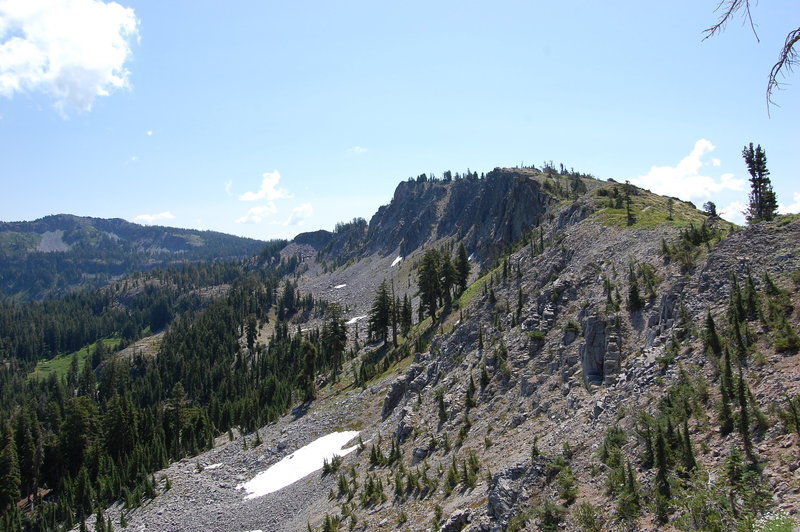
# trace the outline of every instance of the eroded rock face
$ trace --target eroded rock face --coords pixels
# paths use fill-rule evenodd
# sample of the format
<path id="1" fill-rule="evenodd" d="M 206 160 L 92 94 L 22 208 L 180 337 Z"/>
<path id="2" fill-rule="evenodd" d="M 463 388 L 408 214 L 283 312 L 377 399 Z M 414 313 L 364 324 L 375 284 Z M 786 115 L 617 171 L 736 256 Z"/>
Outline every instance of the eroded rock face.
<path id="1" fill-rule="evenodd" d="M 583 342 L 580 347 L 581 360 L 583 376 L 586 381 L 593 384 L 612 384 L 620 370 L 621 364 L 621 344 L 619 336 L 615 331 L 609 330 L 607 321 L 596 315 L 591 315 L 586 321 L 584 328 Z"/>
<path id="2" fill-rule="evenodd" d="M 589 382 L 598 383 L 602 382 L 605 375 L 605 369 L 604 365 L 605 359 L 607 341 L 606 324 L 605 320 L 594 314 L 588 318 L 584 326 L 584 340 L 580 348 L 582 367 L 584 379 Z"/>
<path id="3" fill-rule="evenodd" d="M 383 418 L 388 417 L 399 403 L 405 394 L 406 392 L 408 383 L 407 376 L 404 375 L 397 378 L 392 384 L 383 401 L 382 414 Z"/>

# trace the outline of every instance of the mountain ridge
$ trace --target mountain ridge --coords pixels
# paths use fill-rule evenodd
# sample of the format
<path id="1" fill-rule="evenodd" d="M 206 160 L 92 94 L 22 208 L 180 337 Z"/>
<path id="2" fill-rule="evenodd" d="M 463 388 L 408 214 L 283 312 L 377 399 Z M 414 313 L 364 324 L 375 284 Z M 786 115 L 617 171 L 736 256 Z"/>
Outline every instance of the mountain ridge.
<path id="1" fill-rule="evenodd" d="M 46 216 L 30 222 L 0 222 L 0 293 L 6 296 L 37 299 L 51 295 L 65 294 L 77 287 L 99 287 L 127 273 L 186 262 L 243 259 L 256 255 L 266 242 L 209 231 L 134 224 L 119 218 L 108 219 L 62 214 Z"/>

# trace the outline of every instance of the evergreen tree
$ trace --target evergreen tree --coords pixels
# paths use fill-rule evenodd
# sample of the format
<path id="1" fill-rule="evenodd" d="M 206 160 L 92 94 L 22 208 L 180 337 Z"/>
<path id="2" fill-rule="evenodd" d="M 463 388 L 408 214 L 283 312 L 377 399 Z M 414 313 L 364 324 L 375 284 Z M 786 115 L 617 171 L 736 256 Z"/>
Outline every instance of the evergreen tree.
<path id="1" fill-rule="evenodd" d="M 750 176 L 751 189 L 749 197 L 749 204 L 746 215 L 748 223 L 753 224 L 774 219 L 777 211 L 777 199 L 772 187 L 768 169 L 766 165 L 767 159 L 764 151 L 759 144 L 754 150 L 752 142 L 743 148 L 742 155 L 747 166 Z"/>
<path id="2" fill-rule="evenodd" d="M 436 319 L 436 313 L 439 307 L 438 303 L 441 295 L 442 288 L 439 267 L 439 253 L 434 249 L 430 249 L 425 252 L 420 265 L 418 273 L 418 285 L 420 293 L 420 306 L 426 310 L 428 315 L 434 320 Z"/>
<path id="3" fill-rule="evenodd" d="M 303 354 L 303 369 L 301 375 L 301 385 L 304 395 L 304 400 L 309 401 L 316 398 L 316 387 L 315 382 L 317 359 L 317 350 L 314 345 L 307 341 L 303 341 L 301 349 Z"/>
<path id="4" fill-rule="evenodd" d="M 379 286 L 369 314 L 369 330 L 370 334 L 374 334 L 386 343 L 388 336 L 387 330 L 390 325 L 392 300 L 389 293 L 387 281 L 384 279 Z"/>
<path id="5" fill-rule="evenodd" d="M 466 251 L 463 243 L 460 243 L 457 252 L 455 264 L 456 274 L 456 279 L 459 291 L 460 294 L 466 289 L 469 275 L 471 269 Z"/>
<path id="6" fill-rule="evenodd" d="M 347 341 L 346 327 L 341 308 L 337 303 L 329 304 L 326 310 L 326 320 L 323 326 L 322 333 L 322 343 L 326 358 L 330 364 L 334 381 L 337 379 L 338 372 L 340 371 Z"/>
<path id="7" fill-rule="evenodd" d="M 458 274 L 452 262 L 448 253 L 440 254 L 439 274 L 441 281 L 441 285 L 440 294 L 443 300 L 443 305 L 446 307 L 450 305 L 452 300 L 452 290 L 457 281 L 457 276 Z"/>
<path id="8" fill-rule="evenodd" d="M 738 390 L 737 396 L 739 404 L 738 429 L 743 442 L 745 453 L 751 463 L 755 463 L 756 459 L 754 454 L 752 441 L 750 435 L 750 417 L 748 409 L 748 399 L 747 386 L 741 366 L 739 367 Z"/>
<path id="9" fill-rule="evenodd" d="M 687 474 L 696 468 L 696 462 L 691 442 L 688 425 L 688 418 L 684 418 L 683 425 L 683 466 Z"/>
<path id="10" fill-rule="evenodd" d="M 720 390 L 721 394 L 719 418 L 720 428 L 720 433 L 724 436 L 730 433 L 733 429 L 734 425 L 732 412 L 729 404 L 731 399 L 732 389 L 732 385 L 725 379 L 725 371 L 720 379 Z M 726 349 L 724 357 L 728 373 L 730 370 L 730 365 L 728 353 Z"/>
<path id="11" fill-rule="evenodd" d="M 13 506 L 19 500 L 21 480 L 16 445 L 13 432 L 10 425 L 5 424 L 2 443 L 2 450 L 0 450 L 0 514 Z"/>
<path id="12" fill-rule="evenodd" d="M 402 308 L 400 315 L 401 332 L 403 336 L 408 336 L 409 333 L 412 326 L 413 313 L 411 304 L 407 294 L 405 294 L 403 299 Z"/>
<path id="13" fill-rule="evenodd" d="M 707 349 L 711 351 L 716 357 L 720 356 L 722 352 L 721 341 L 716 330 L 716 325 L 709 310 L 706 317 L 706 325 L 705 338 Z"/>
<path id="14" fill-rule="evenodd" d="M 657 469 L 655 478 L 656 498 L 656 510 L 657 518 L 661 523 L 666 522 L 668 515 L 669 500 L 671 496 L 671 491 L 668 479 L 668 468 L 667 445 L 665 437 L 660 424 L 658 424 L 656 433 L 655 446 L 655 464 Z"/>

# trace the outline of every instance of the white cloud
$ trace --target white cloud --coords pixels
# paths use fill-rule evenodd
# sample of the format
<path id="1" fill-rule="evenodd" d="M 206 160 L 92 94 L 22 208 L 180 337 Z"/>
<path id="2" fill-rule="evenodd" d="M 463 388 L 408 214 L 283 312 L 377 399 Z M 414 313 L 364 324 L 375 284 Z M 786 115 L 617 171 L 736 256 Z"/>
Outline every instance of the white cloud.
<path id="1" fill-rule="evenodd" d="M 271 202 L 265 205 L 253 207 L 249 209 L 245 215 L 235 220 L 235 223 L 243 224 L 244 223 L 261 223 L 265 218 L 274 214 L 278 211 L 273 202 Z"/>
<path id="2" fill-rule="evenodd" d="M 133 221 L 138 222 L 145 224 L 152 224 L 155 222 L 163 220 L 171 220 L 176 217 L 169 211 L 165 211 L 157 214 L 142 214 L 135 217 Z"/>
<path id="3" fill-rule="evenodd" d="M 283 227 L 301 226 L 305 225 L 305 221 L 313 216 L 313 207 L 311 203 L 303 203 L 293 209 L 291 215 L 284 221 L 275 221 L 271 222 L 272 225 L 285 226 Z"/>
<path id="4" fill-rule="evenodd" d="M 233 181 L 229 180 L 224 182 L 224 188 L 226 195 L 231 196 L 232 196 L 232 190 L 231 192 Z"/>
<path id="5" fill-rule="evenodd" d="M 146 134 L 147 136 L 151 136 L 153 135 L 153 131 L 152 130 L 148 130 L 147 132 L 146 130 Z"/>
<path id="6" fill-rule="evenodd" d="M 368 149 L 360 146 L 355 146 L 348 149 L 347 152 L 353 154 L 361 154 L 365 153 L 369 150 Z"/>
<path id="7" fill-rule="evenodd" d="M 294 208 L 290 216 L 284 225 L 289 226 L 300 226 L 304 225 L 305 220 L 309 218 L 313 215 L 313 206 L 309 203 L 304 203 Z"/>
<path id="8" fill-rule="evenodd" d="M 741 225 L 745 224 L 745 219 L 744 212 L 747 206 L 743 203 L 738 201 L 735 201 L 717 211 L 720 217 L 728 221 Z"/>
<path id="9" fill-rule="evenodd" d="M 711 165 L 715 167 L 717 167 L 721 166 L 721 160 L 717 158 L 712 158 L 711 161 Z"/>
<path id="10" fill-rule="evenodd" d="M 272 201 L 283 198 L 289 198 L 292 196 L 284 189 L 277 187 L 281 177 L 279 172 L 277 170 L 262 174 L 262 182 L 258 191 L 254 192 L 247 192 L 239 196 L 239 199 L 243 201 L 256 201 L 263 200 Z"/>
<path id="11" fill-rule="evenodd" d="M 63 115 L 69 108 L 84 111 L 90 110 L 96 97 L 108 95 L 110 90 L 129 87 L 129 72 L 125 65 L 132 54 L 130 46 L 132 40 L 138 39 L 138 22 L 133 9 L 124 7 L 115 2 L 106 3 L 100 0 L 51 0 L 47 1 L 15 0 L 0 0 L 0 94 L 9 98 L 20 92 L 43 92 L 55 100 L 55 106 Z"/>
<path id="12" fill-rule="evenodd" d="M 714 194 L 725 190 L 744 191 L 745 179 L 736 179 L 733 174 L 727 173 L 722 175 L 717 179 L 699 173 L 704 165 L 703 159 L 707 154 L 715 149 L 714 145 L 706 139 L 700 139 L 695 144 L 690 154 L 683 158 L 675 167 L 665 166 L 653 166 L 647 174 L 631 180 L 633 184 L 650 190 L 659 194 L 678 197 L 684 200 L 691 200 L 695 198 L 709 198 Z M 716 159 L 712 159 L 711 166 L 717 166 Z"/>
<path id="13" fill-rule="evenodd" d="M 795 192 L 793 195 L 793 199 L 794 203 L 787 205 L 780 204 L 778 207 L 778 212 L 781 214 L 800 213 L 800 192 Z"/>

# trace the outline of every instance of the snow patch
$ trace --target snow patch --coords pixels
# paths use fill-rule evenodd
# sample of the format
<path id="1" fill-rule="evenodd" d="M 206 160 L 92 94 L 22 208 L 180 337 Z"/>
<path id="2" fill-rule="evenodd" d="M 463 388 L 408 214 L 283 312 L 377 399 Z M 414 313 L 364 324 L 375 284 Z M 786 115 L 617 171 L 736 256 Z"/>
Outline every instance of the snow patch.
<path id="1" fill-rule="evenodd" d="M 468 261 L 473 261 L 477 258 L 476 257 L 475 253 L 469 254 Z"/>
<path id="2" fill-rule="evenodd" d="M 400 262 L 402 261 L 404 257 L 400 256 L 399 256 L 395 258 L 390 267 L 394 267 L 395 266 Z"/>
<path id="3" fill-rule="evenodd" d="M 360 320 L 364 319 L 368 317 L 367 315 L 362 315 L 364 316 L 358 316 L 351 319 L 346 322 L 346 325 L 352 325 L 356 323 Z"/>
<path id="4" fill-rule="evenodd" d="M 335 286 L 334 285 L 334 289 L 339 289 L 343 288 L 347 286 L 347 284 L 340 284 Z"/>
<path id="5" fill-rule="evenodd" d="M 222 466 L 224 464 L 220 463 L 216 463 L 204 467 L 205 470 L 211 470 L 216 469 Z"/>
<path id="6" fill-rule="evenodd" d="M 247 491 L 246 500 L 262 496 L 279 490 L 322 468 L 326 459 L 330 461 L 335 456 L 344 456 L 356 450 L 358 445 L 344 449 L 344 445 L 359 435 L 359 431 L 344 431 L 336 432 L 321 437 L 296 451 L 257 475 L 252 480 L 236 487 Z"/>

